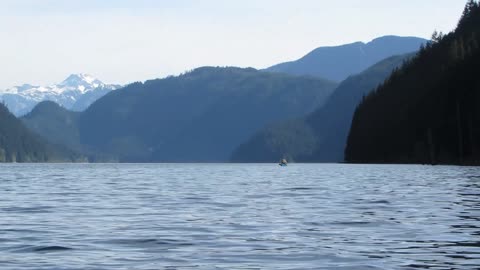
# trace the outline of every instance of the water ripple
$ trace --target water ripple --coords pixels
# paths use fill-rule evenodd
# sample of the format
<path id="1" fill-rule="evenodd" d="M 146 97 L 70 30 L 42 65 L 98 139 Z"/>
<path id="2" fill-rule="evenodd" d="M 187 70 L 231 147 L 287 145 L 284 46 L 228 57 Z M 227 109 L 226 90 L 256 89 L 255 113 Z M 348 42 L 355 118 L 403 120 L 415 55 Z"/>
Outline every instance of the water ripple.
<path id="1" fill-rule="evenodd" d="M 477 168 L 455 167 L 368 165 L 306 165 L 294 164 L 280 170 L 276 165 L 196 164 L 0 164 L 0 189 L 3 193 L 0 199 L 0 269 L 280 269 L 476 269 L 480 263 L 480 178 Z"/>

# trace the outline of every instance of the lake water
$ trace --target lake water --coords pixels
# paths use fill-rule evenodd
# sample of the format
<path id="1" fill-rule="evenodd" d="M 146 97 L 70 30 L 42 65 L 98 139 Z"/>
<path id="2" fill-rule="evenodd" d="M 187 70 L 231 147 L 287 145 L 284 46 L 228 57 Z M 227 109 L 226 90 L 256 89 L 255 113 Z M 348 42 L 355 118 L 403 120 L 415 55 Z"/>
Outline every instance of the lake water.
<path id="1" fill-rule="evenodd" d="M 463 167 L 400 166 L 382 165 L 312 165 L 292 164 L 285 168 L 274 164 L 208 164 L 2 164 L 0 170 L 0 269 L 308 269 L 479 269 L 480 263 L 480 168 Z"/>

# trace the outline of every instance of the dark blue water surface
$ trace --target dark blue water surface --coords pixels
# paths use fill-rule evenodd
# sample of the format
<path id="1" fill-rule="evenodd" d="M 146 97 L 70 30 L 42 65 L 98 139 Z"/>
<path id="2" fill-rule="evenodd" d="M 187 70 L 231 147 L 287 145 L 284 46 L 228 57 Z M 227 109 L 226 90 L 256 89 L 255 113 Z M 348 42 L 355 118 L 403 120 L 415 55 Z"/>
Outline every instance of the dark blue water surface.
<path id="1" fill-rule="evenodd" d="M 480 265 L 480 169 L 471 167 L 393 166 L 389 165 L 309 165 L 293 164 L 285 168 L 276 165 L 186 164 L 0 164 L 0 269 L 478 269 Z"/>

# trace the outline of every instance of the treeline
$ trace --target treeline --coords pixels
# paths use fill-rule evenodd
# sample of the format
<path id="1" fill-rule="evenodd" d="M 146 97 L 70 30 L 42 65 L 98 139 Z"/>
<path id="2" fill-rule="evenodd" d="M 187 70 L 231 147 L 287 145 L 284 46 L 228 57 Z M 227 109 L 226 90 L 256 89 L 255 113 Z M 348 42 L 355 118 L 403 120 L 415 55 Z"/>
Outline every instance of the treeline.
<path id="1" fill-rule="evenodd" d="M 300 118 L 282 121 L 263 128 L 234 151 L 231 158 L 232 162 L 270 162 L 275 161 L 282 157 L 294 162 L 343 162 L 343 152 L 345 148 L 348 133 L 355 108 L 362 98 L 387 78 L 394 68 L 401 66 L 403 62 L 412 57 L 414 53 L 404 55 L 393 56 L 377 63 L 361 73 L 350 77 L 340 84 L 326 102 L 324 106 L 321 106 L 311 113 Z"/>
<path id="2" fill-rule="evenodd" d="M 410 163 L 455 164 L 480 164 L 480 84 L 480 4 L 473 0 L 468 2 L 455 31 L 445 35 L 435 32 L 430 42 L 422 47 L 418 55 L 406 63 L 402 68 L 396 69 L 388 79 L 374 91 L 365 97 L 355 111 L 345 151 L 345 161 L 356 163 Z"/>
<path id="3" fill-rule="evenodd" d="M 57 147 L 49 144 L 37 135 L 29 130 L 12 114 L 9 111 L 5 105 L 0 102 L 0 162 L 48 162 L 71 161 L 81 161 L 81 157 L 74 152 L 62 147 Z"/>
<path id="4" fill-rule="evenodd" d="M 135 83 L 110 93 L 98 100 L 85 111 L 77 114 L 67 111 L 52 103 L 41 104 L 22 120 L 36 132 L 56 143 L 61 143 L 88 156 L 90 161 L 149 162 L 226 162 L 235 148 L 250 137 L 263 126 L 291 117 L 299 117 L 312 111 L 322 105 L 338 84 L 324 79 L 263 72 L 252 69 L 208 67 L 202 67 L 181 75 L 139 83 Z"/>

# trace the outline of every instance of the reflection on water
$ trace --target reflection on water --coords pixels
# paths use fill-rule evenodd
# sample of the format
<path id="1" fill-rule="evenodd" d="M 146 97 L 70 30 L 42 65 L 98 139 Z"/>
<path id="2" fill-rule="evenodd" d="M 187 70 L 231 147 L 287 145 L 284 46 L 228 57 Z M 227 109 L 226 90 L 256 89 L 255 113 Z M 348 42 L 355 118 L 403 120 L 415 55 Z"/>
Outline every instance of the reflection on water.
<path id="1" fill-rule="evenodd" d="M 274 165 L 186 164 L 55 164 L 49 165 L 7 164 L 0 167 L 0 269 L 320 269 L 478 269 L 480 262 L 480 170 L 476 168 L 455 167 L 363 165 L 296 165 L 280 168 Z"/>

